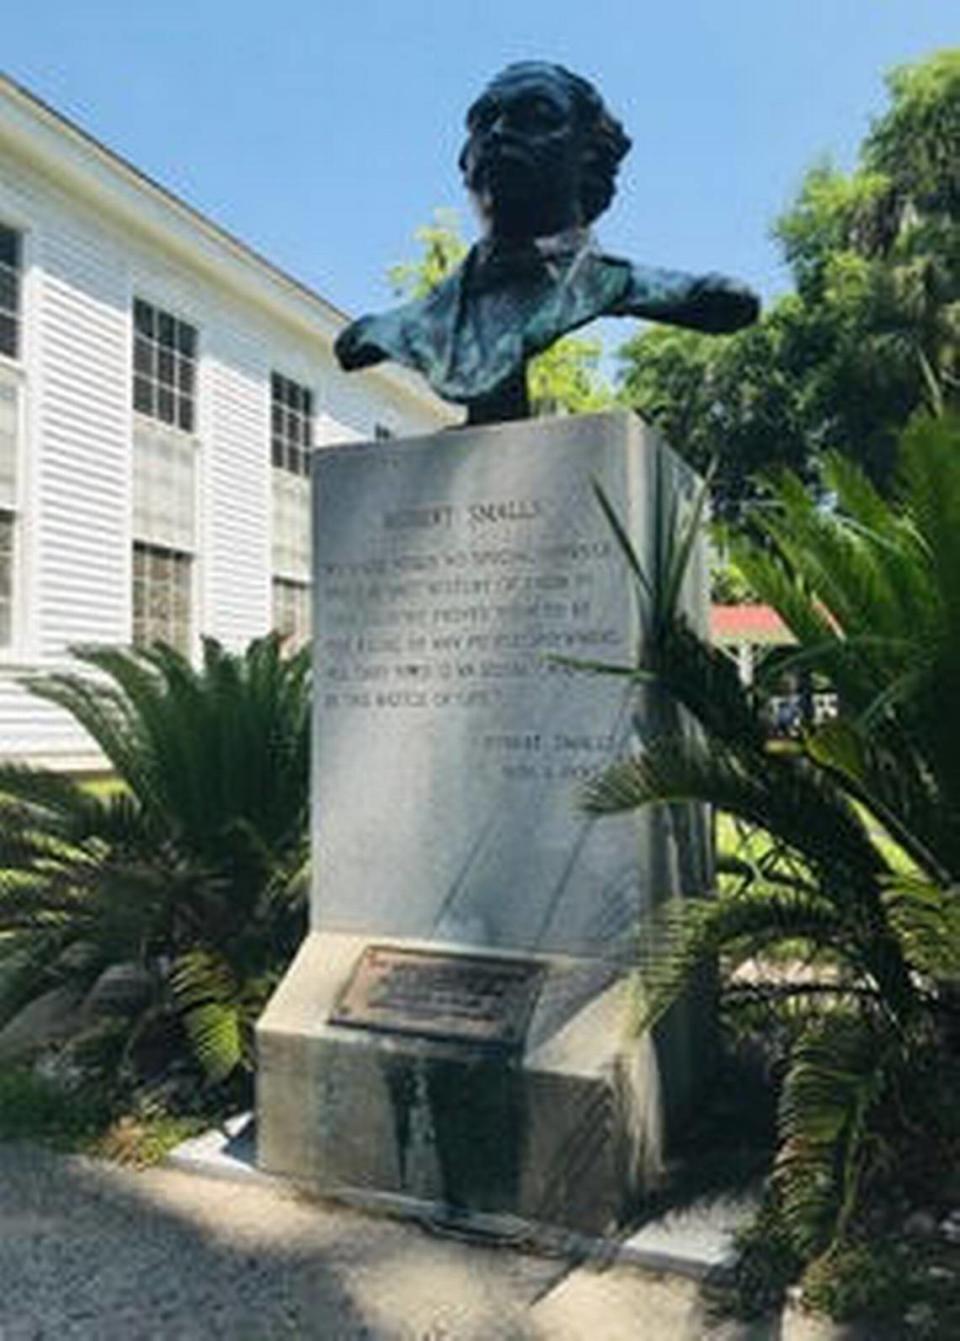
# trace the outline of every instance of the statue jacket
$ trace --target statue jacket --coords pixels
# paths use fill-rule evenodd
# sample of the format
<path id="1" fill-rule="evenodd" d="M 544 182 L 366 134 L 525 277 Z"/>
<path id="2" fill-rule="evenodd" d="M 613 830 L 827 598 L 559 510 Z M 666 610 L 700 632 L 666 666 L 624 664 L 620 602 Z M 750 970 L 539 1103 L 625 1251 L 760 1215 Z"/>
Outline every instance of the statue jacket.
<path id="1" fill-rule="evenodd" d="M 334 349 L 342 367 L 351 371 L 390 359 L 418 370 L 443 399 L 466 404 L 489 395 L 521 372 L 527 361 L 566 334 L 601 316 L 636 316 L 710 332 L 734 330 L 756 318 L 757 300 L 741 286 L 718 275 L 697 276 L 634 264 L 583 245 L 547 250 L 533 240 L 512 245 L 487 241 L 474 245 L 461 266 L 426 296 L 377 315 L 364 316 L 342 330 Z"/>

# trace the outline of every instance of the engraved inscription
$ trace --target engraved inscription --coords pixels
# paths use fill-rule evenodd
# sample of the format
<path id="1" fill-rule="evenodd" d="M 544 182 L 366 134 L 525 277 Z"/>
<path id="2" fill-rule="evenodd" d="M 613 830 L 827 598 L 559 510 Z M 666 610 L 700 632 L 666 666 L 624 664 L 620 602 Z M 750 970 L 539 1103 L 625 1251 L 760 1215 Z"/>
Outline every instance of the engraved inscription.
<path id="1" fill-rule="evenodd" d="M 569 672 L 562 657 L 599 661 L 622 659 L 624 617 L 610 611 L 610 581 L 620 562 L 614 541 L 602 534 L 562 533 L 549 498 L 512 496 L 454 504 L 432 503 L 397 508 L 381 514 L 382 529 L 392 537 L 385 547 L 368 533 L 368 550 L 319 562 L 317 576 L 322 614 L 317 675 L 324 712 L 473 713 L 477 716 L 478 761 L 507 780 L 575 781 L 589 775 L 609 759 L 615 742 L 603 736 L 562 738 L 550 733 L 522 746 L 483 727 L 522 689 L 533 689 Z"/>
<path id="2" fill-rule="evenodd" d="M 332 1024 L 486 1044 L 514 1045 L 522 1041 L 544 975 L 542 964 L 483 955 L 447 954 L 385 946 L 368 946 L 359 958 L 329 1020 Z"/>

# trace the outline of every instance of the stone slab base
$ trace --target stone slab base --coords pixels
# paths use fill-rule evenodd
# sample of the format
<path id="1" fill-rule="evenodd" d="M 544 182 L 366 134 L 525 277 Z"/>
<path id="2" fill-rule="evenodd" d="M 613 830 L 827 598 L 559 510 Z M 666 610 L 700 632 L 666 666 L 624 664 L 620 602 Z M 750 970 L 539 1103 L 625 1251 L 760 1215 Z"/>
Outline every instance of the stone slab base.
<path id="1" fill-rule="evenodd" d="M 502 1215 L 597 1235 L 621 1223 L 641 1191 L 657 1150 L 658 1081 L 652 1043 L 628 1037 L 627 982 L 609 963 L 556 956 L 535 956 L 547 971 L 521 1054 L 507 1054 L 458 1043 L 328 1024 L 336 999 L 369 940 L 365 937 L 315 932 L 308 937 L 258 1025 L 258 1162 L 263 1171 L 302 1180 L 331 1195 L 389 1194 L 446 1209 L 450 1217 L 468 1213 Z M 395 945 L 455 953 L 465 947 L 396 940 Z"/>
<path id="2" fill-rule="evenodd" d="M 543 1227 L 510 1215 L 469 1212 L 450 1221 L 447 1207 L 398 1194 L 367 1189 L 341 1192 L 339 1200 L 362 1211 L 417 1221 L 478 1243 L 490 1242 L 568 1258 L 574 1263 L 608 1267 L 616 1263 L 697 1280 L 718 1279 L 731 1272 L 737 1261 L 736 1235 L 758 1211 L 760 1192 L 708 1195 L 648 1219 L 640 1228 L 605 1237 Z M 180 1144 L 165 1158 L 165 1165 L 196 1175 L 241 1184 L 253 1183 L 283 1192 L 309 1191 L 309 1185 L 262 1172 L 255 1163 L 255 1121 L 249 1112 Z"/>

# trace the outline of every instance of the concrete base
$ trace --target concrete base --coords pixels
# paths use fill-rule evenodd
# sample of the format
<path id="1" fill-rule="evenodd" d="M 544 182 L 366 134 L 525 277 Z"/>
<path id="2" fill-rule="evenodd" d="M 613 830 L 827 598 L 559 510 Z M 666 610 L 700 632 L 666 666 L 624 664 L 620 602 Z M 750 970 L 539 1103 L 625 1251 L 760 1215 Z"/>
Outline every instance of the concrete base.
<path id="1" fill-rule="evenodd" d="M 450 1213 L 491 1213 L 598 1235 L 621 1223 L 655 1169 L 659 1148 L 659 1084 L 653 1044 L 628 1036 L 627 981 L 607 963 L 557 956 L 536 956 L 547 970 L 521 1055 L 506 1055 L 456 1043 L 328 1024 L 332 1009 L 368 939 L 350 934 L 311 933 L 258 1025 L 258 1161 L 262 1170 L 309 1182 L 319 1190 L 341 1196 L 362 1193 L 393 1194 Z M 394 941 L 396 945 L 454 952 L 461 947 L 414 941 Z"/>
<path id="2" fill-rule="evenodd" d="M 696 1280 L 719 1280 L 730 1274 L 737 1261 L 736 1235 L 757 1213 L 760 1203 L 760 1191 L 706 1196 L 653 1217 L 627 1236 L 593 1237 L 571 1231 L 539 1230 L 517 1217 L 470 1212 L 451 1223 L 447 1209 L 398 1194 L 366 1190 L 341 1193 L 341 1201 L 367 1213 L 378 1213 L 427 1223 L 434 1229 L 451 1229 L 468 1241 L 518 1247 L 601 1267 L 623 1265 Z M 165 1165 L 193 1174 L 239 1184 L 253 1184 L 288 1192 L 303 1186 L 257 1168 L 255 1120 L 248 1112 L 177 1146 L 165 1159 Z"/>

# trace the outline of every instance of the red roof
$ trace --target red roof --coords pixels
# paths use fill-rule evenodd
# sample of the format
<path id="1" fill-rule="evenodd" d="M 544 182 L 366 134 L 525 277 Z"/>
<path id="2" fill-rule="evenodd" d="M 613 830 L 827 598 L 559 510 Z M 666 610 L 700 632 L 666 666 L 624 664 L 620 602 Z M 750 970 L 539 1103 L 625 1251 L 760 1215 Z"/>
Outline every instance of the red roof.
<path id="1" fill-rule="evenodd" d="M 732 605 L 712 604 L 710 624 L 712 640 L 719 643 L 788 643 L 794 641 L 783 622 L 772 607 L 759 604 L 742 604 Z"/>

